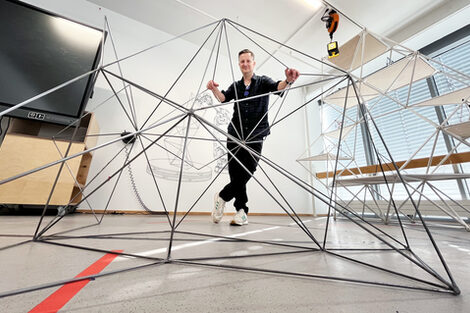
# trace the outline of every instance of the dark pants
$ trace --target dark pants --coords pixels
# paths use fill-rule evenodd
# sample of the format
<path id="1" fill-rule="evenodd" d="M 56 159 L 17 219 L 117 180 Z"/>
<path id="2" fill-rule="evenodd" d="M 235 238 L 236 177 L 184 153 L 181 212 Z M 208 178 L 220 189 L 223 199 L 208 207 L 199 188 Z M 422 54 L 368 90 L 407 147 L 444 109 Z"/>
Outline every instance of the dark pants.
<path id="1" fill-rule="evenodd" d="M 225 201 L 229 201 L 235 198 L 234 206 L 237 211 L 243 209 L 248 214 L 248 208 L 246 204 L 248 201 L 246 190 L 246 185 L 249 180 L 256 169 L 259 159 L 258 155 L 252 154 L 236 143 L 228 139 L 227 143 L 227 147 L 244 166 L 246 169 L 234 158 L 229 153 L 228 160 L 228 167 L 230 178 L 230 183 L 225 186 L 219 194 L 220 197 Z M 262 138 L 259 141 L 245 144 L 250 148 L 260 154 L 262 149 L 263 143 Z"/>

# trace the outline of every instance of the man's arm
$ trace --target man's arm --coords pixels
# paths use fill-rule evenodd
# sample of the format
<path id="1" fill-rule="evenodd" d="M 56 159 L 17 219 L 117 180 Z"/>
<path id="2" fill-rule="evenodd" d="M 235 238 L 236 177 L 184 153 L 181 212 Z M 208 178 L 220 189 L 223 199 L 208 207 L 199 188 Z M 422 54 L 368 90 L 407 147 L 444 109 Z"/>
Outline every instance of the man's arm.
<path id="1" fill-rule="evenodd" d="M 299 76 L 300 75 L 298 71 L 299 70 L 287 68 L 285 71 L 285 73 L 286 79 L 278 83 L 277 90 L 279 91 L 284 89 L 289 85 L 295 82 L 295 81 Z"/>
<path id="2" fill-rule="evenodd" d="M 218 88 L 219 84 L 218 84 L 212 80 L 210 80 L 207 84 L 207 89 L 211 90 L 214 96 L 222 103 L 225 101 L 225 96 Z"/>

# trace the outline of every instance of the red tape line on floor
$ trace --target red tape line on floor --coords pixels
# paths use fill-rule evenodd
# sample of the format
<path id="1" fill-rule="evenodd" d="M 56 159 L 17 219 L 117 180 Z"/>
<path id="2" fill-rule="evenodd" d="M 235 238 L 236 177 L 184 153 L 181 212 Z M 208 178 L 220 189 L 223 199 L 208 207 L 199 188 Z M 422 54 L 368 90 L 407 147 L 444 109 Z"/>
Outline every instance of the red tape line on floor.
<path id="1" fill-rule="evenodd" d="M 65 284 L 39 304 L 28 313 L 34 313 L 57 312 L 81 290 L 91 279 L 87 279 L 85 280 L 79 281 Z M 87 268 L 75 277 L 76 278 L 98 274 L 119 255 L 108 253 Z M 124 250 L 113 250 L 113 252 L 121 253 Z"/>

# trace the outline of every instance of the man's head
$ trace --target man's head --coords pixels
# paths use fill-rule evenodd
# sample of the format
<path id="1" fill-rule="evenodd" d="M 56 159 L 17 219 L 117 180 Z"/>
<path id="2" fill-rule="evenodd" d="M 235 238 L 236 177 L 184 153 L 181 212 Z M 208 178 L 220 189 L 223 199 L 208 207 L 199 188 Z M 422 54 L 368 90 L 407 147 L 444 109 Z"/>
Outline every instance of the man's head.
<path id="1" fill-rule="evenodd" d="M 239 59 L 239 66 L 241 71 L 243 75 L 251 74 L 253 73 L 256 62 L 254 60 L 254 53 L 248 49 L 243 49 L 245 50 L 240 51 L 238 55 Z"/>

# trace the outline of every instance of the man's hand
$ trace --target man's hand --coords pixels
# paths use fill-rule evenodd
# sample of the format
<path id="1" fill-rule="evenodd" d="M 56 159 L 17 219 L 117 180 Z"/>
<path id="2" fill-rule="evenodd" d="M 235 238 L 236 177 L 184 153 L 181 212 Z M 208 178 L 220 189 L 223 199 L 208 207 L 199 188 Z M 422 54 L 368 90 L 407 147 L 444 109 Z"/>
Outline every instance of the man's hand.
<path id="1" fill-rule="evenodd" d="M 207 89 L 212 91 L 216 90 L 219 85 L 220 84 L 218 84 L 212 80 L 210 80 L 207 84 Z"/>
<path id="2" fill-rule="evenodd" d="M 285 71 L 286 80 L 290 83 L 292 84 L 299 76 L 300 75 L 298 70 L 290 68 L 287 68 Z"/>
<path id="3" fill-rule="evenodd" d="M 225 102 L 225 98 L 224 94 L 222 94 L 218 88 L 219 84 L 218 84 L 212 80 L 210 80 L 207 84 L 207 89 L 212 91 L 213 95 L 221 102 Z"/>

